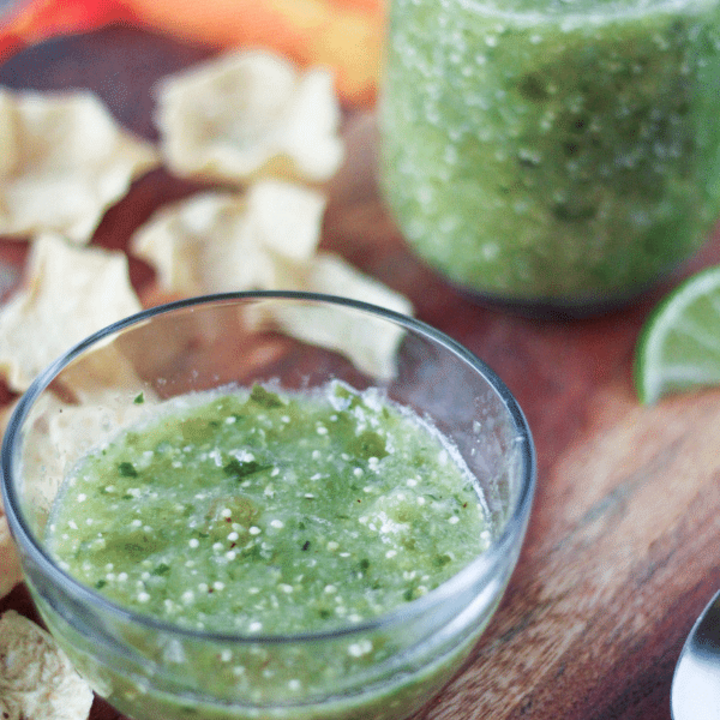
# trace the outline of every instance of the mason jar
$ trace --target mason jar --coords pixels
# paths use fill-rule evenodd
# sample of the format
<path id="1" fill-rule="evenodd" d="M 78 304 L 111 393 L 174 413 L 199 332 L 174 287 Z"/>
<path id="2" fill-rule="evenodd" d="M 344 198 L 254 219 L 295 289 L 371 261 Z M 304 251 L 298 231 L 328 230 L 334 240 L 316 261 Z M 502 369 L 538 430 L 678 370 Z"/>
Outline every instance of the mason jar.
<path id="1" fill-rule="evenodd" d="M 475 296 L 515 306 L 584 313 L 624 304 L 671 272 L 705 243 L 720 211 L 720 2 L 716 0 L 392 0 L 379 114 L 381 137 L 381 183 L 386 203 L 408 243 L 429 265 Z"/>

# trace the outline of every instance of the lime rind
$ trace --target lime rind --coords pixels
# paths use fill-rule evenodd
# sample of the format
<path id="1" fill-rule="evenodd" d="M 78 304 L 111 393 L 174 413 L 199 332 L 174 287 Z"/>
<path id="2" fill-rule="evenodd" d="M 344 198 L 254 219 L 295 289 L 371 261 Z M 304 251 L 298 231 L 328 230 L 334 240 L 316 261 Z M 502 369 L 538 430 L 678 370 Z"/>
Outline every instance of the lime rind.
<path id="1" fill-rule="evenodd" d="M 637 343 L 635 370 L 635 382 L 640 401 L 646 404 L 652 404 L 668 393 L 684 391 L 720 384 L 720 266 L 712 266 L 685 280 L 661 302 L 646 321 Z"/>

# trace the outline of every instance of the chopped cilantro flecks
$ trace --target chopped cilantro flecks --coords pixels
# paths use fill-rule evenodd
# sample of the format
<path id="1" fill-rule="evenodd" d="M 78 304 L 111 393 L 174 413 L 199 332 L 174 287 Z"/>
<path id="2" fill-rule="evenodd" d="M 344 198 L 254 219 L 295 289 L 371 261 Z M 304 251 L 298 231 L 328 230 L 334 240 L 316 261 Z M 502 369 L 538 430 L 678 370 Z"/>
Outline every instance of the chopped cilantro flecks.
<path id="1" fill-rule="evenodd" d="M 133 463 L 127 461 L 123 461 L 118 464 L 117 468 L 120 476 L 125 477 L 137 477 L 138 473 Z"/>
<path id="2" fill-rule="evenodd" d="M 269 409 L 274 408 L 281 407 L 285 404 L 278 394 L 268 390 L 260 385 L 255 385 L 252 389 L 250 396 L 251 400 L 255 403 Z"/>
<path id="3" fill-rule="evenodd" d="M 229 476 L 233 476 L 239 480 L 243 479 L 251 475 L 270 469 L 272 465 L 261 463 L 255 460 L 246 461 L 242 461 L 237 458 L 231 458 L 223 467 L 224 472 Z"/>

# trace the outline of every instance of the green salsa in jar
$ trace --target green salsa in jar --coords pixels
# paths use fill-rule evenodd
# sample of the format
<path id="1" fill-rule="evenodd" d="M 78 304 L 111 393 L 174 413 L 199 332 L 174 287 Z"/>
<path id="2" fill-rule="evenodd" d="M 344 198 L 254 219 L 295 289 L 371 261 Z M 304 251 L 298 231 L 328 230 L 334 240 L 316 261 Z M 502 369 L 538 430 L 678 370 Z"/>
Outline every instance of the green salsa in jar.
<path id="1" fill-rule="evenodd" d="M 403 233 L 421 257 L 455 283 L 481 296 L 516 304 L 588 311 L 628 300 L 680 264 L 703 244 L 720 209 L 720 3 L 716 0 L 544 0 L 392 0 L 381 115 L 383 193 Z"/>

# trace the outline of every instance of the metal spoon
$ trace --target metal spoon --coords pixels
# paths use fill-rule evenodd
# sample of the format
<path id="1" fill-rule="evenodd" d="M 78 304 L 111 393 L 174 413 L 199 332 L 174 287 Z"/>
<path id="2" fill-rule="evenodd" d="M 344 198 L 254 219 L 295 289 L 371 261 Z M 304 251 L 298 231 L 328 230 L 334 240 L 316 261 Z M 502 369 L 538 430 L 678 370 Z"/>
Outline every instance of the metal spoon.
<path id="1" fill-rule="evenodd" d="M 720 720 L 720 592 L 718 592 L 708 604 L 694 625 L 683 647 L 676 666 L 671 687 L 671 713 L 674 720 Z"/>

